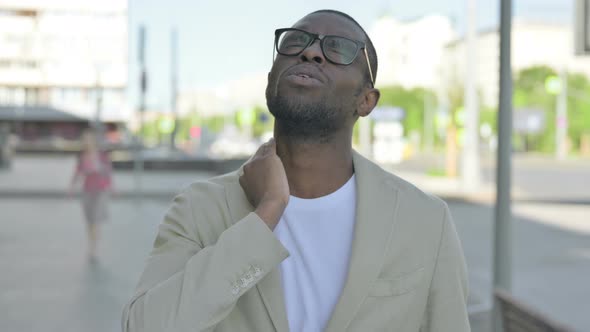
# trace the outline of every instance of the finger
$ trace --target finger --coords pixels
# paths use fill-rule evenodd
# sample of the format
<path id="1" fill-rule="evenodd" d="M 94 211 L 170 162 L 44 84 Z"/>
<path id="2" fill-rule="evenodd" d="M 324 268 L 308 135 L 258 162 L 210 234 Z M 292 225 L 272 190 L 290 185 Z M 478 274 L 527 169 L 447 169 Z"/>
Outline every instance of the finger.
<path id="1" fill-rule="evenodd" d="M 270 142 L 271 141 L 262 143 L 258 149 L 262 151 L 266 150 L 267 148 L 268 150 L 268 146 Z"/>
<path id="2" fill-rule="evenodd" d="M 260 155 L 266 155 L 270 152 L 273 151 L 273 146 L 270 141 L 261 145 L 259 149 Z"/>

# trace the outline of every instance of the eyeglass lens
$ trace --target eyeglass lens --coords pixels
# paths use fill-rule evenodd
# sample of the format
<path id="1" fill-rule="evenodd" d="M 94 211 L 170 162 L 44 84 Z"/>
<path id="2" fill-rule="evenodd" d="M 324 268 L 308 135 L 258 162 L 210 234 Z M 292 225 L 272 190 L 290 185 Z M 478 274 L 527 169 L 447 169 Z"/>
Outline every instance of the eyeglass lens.
<path id="1" fill-rule="evenodd" d="M 332 36 L 326 36 L 321 43 L 324 54 L 330 61 L 340 64 L 349 64 L 353 61 L 358 51 L 358 45 L 353 41 L 342 37 Z M 281 54 L 286 55 L 296 55 L 300 53 L 313 42 L 314 37 L 313 35 L 302 31 L 294 30 L 288 30 L 282 32 L 278 39 L 278 47 L 277 51 Z"/>

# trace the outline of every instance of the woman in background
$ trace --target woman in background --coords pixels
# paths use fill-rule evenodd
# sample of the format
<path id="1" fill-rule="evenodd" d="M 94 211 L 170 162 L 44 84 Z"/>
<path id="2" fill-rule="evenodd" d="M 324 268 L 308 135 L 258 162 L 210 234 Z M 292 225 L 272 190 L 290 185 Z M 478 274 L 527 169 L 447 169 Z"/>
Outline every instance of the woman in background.
<path id="1" fill-rule="evenodd" d="M 96 135 L 93 130 L 86 130 L 82 136 L 82 147 L 71 183 L 70 193 L 73 193 L 76 185 L 79 179 L 83 179 L 82 195 L 82 205 L 86 221 L 88 238 L 88 257 L 90 261 L 95 261 L 97 256 L 97 245 L 99 238 L 99 225 L 108 219 L 108 207 L 110 191 L 112 190 L 112 169 L 110 157 L 107 152 L 100 150 Z"/>

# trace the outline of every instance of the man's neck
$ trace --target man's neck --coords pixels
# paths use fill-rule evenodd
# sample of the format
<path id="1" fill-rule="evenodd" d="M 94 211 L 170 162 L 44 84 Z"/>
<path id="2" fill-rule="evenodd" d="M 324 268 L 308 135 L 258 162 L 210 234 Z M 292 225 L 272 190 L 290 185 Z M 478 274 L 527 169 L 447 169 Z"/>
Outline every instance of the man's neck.
<path id="1" fill-rule="evenodd" d="M 281 158 L 288 179 L 291 195 L 302 198 L 315 198 L 327 195 L 337 190 L 341 187 L 349 180 L 353 173 L 352 150 L 350 139 L 334 139 L 326 143 L 307 143 L 295 142 L 279 135 L 275 135 L 277 146 L 277 154 Z"/>

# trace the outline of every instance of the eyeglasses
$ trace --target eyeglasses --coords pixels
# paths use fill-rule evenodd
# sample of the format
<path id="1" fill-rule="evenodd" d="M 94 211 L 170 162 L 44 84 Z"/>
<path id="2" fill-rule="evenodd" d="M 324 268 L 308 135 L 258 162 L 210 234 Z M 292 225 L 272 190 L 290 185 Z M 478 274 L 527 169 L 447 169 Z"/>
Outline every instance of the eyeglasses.
<path id="1" fill-rule="evenodd" d="M 339 36 L 331 35 L 323 35 L 311 33 L 303 30 L 293 28 L 275 29 L 275 49 L 279 54 L 287 56 L 297 56 L 314 43 L 316 39 L 320 41 L 320 47 L 325 58 L 332 63 L 342 65 L 350 65 L 356 58 L 360 49 L 363 49 L 368 67 L 372 85 L 374 86 L 374 79 L 365 43 Z"/>

